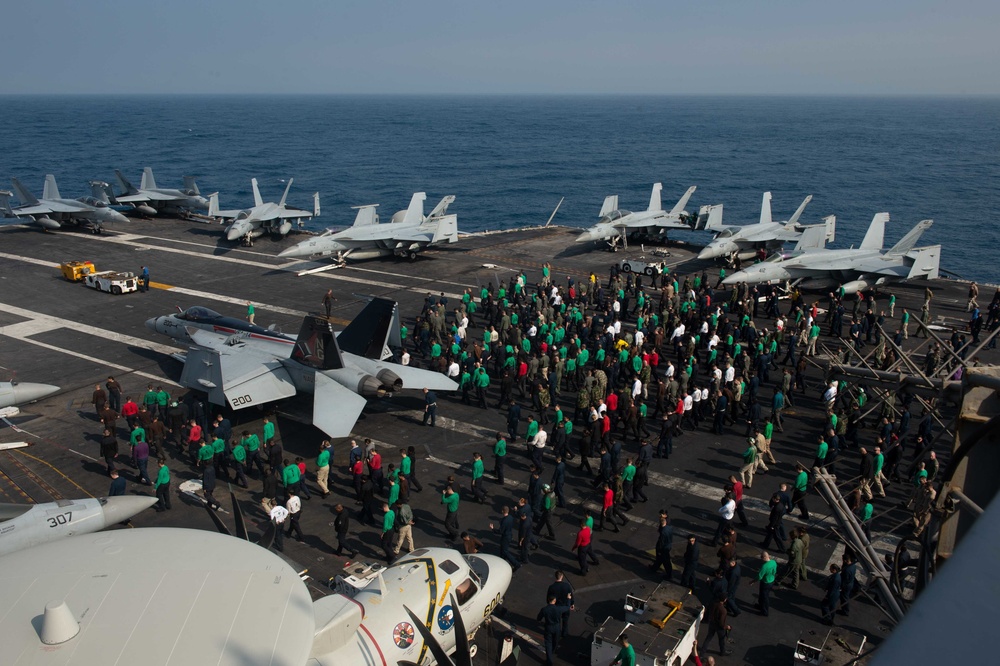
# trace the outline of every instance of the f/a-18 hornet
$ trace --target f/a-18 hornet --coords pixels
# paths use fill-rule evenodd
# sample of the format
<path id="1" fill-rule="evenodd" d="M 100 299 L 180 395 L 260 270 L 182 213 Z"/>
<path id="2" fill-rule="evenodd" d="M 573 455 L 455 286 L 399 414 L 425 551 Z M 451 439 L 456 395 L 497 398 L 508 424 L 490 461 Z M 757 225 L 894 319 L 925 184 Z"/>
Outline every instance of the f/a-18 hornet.
<path id="1" fill-rule="evenodd" d="M 626 247 L 628 236 L 639 238 L 659 237 L 665 239 L 667 231 L 671 229 L 691 230 L 693 226 L 685 221 L 690 217 L 684 208 L 697 188 L 693 186 L 689 188 L 670 211 L 663 211 L 661 200 L 662 183 L 654 183 L 647 211 L 635 212 L 619 209 L 618 194 L 606 197 L 599 215 L 599 220 L 597 224 L 587 229 L 576 239 L 576 243 L 597 242 L 607 242 L 611 249 L 617 249 L 619 244 Z"/>
<path id="2" fill-rule="evenodd" d="M 127 218 L 119 212 L 107 206 L 92 205 L 79 200 L 62 198 L 54 176 L 49 173 L 45 179 L 42 197 L 37 199 L 17 178 L 12 178 L 14 193 L 7 191 L 0 191 L 0 207 L 5 217 L 20 218 L 33 221 L 46 230 L 60 229 L 67 225 L 74 225 L 98 235 L 103 229 L 103 224 L 110 222 L 128 222 Z M 11 208 L 10 198 L 15 192 L 22 205 Z"/>
<path id="3" fill-rule="evenodd" d="M 279 202 L 263 202 L 258 186 L 257 178 L 251 179 L 254 201 L 254 207 L 247 209 L 219 210 L 218 193 L 209 196 L 208 217 L 233 219 L 225 231 L 227 240 L 232 241 L 255 238 L 267 233 L 273 236 L 283 237 L 291 231 L 293 221 L 300 222 L 320 215 L 319 192 L 313 193 L 313 211 L 287 206 L 285 202 L 294 179 L 290 179 Z"/>

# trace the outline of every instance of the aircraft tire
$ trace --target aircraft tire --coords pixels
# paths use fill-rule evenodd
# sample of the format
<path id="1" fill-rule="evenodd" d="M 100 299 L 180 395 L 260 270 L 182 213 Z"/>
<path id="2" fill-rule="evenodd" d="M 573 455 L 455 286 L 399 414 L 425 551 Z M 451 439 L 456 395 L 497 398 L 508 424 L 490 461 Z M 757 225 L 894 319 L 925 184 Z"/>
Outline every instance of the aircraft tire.
<path id="1" fill-rule="evenodd" d="M 469 642 L 469 656 L 474 659 L 478 651 L 478 645 L 473 642 Z"/>

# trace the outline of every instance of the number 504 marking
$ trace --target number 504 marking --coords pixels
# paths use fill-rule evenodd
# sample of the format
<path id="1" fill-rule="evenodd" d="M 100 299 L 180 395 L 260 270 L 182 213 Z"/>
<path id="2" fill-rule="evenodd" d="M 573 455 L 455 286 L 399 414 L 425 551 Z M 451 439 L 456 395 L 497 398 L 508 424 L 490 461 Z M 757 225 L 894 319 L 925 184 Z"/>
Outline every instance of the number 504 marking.
<path id="1" fill-rule="evenodd" d="M 59 526 L 68 524 L 72 519 L 72 512 L 67 512 L 47 518 L 50 528 L 54 528 Z"/>

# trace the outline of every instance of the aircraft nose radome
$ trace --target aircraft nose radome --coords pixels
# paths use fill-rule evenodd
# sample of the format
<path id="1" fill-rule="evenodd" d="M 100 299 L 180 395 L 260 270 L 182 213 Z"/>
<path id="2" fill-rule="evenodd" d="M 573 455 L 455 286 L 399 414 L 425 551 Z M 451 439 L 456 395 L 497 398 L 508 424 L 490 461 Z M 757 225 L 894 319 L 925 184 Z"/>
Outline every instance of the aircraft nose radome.
<path id="1" fill-rule="evenodd" d="M 158 318 L 154 317 L 146 320 L 145 323 L 145 327 L 153 332 L 158 332 L 157 328 Z"/>
<path id="2" fill-rule="evenodd" d="M 704 260 L 716 258 L 718 255 L 716 249 L 711 246 L 707 246 L 701 250 L 697 256 L 697 259 Z"/>
<path id="3" fill-rule="evenodd" d="M 577 243 L 589 242 L 594 240 L 593 233 L 590 231 L 586 231 L 576 238 Z"/>
<path id="4" fill-rule="evenodd" d="M 304 250 L 298 246 L 292 246 L 281 251 L 278 255 L 280 257 L 295 257 L 302 256 Z"/>
<path id="5" fill-rule="evenodd" d="M 740 271 L 726 277 L 723 281 L 723 285 L 733 285 L 737 284 L 745 279 L 746 276 L 744 271 Z"/>
<path id="6" fill-rule="evenodd" d="M 118 496 L 105 498 L 105 503 L 102 507 L 105 525 L 108 526 L 123 522 L 130 519 L 142 511 L 154 505 L 157 501 L 156 497 L 135 495 L 137 496 Z"/>
<path id="7" fill-rule="evenodd" d="M 57 386 L 37 383 L 17 383 L 12 386 L 15 404 L 22 404 L 42 399 L 59 391 L 61 389 Z"/>

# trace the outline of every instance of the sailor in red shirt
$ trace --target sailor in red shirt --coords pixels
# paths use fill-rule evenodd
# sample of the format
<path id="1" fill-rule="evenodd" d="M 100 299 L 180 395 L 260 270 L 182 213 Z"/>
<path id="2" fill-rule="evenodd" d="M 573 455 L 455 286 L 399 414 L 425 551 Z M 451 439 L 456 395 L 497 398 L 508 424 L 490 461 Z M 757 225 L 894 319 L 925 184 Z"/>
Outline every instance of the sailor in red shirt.
<path id="1" fill-rule="evenodd" d="M 362 459 L 358 457 L 351 466 L 352 478 L 356 496 L 356 504 L 361 504 L 364 468 Z"/>
<path id="2" fill-rule="evenodd" d="M 368 461 L 368 467 L 371 479 L 381 493 L 384 481 L 384 476 L 382 472 L 382 459 L 380 454 L 374 449 L 369 456 Z"/>
<path id="3" fill-rule="evenodd" d="M 731 485 L 736 505 L 736 512 L 740 519 L 741 525 L 744 527 L 748 526 L 748 522 L 743 503 L 744 487 L 742 482 L 734 475 L 730 475 L 729 480 L 729 484 Z"/>
<path id="4" fill-rule="evenodd" d="M 585 576 L 588 572 L 589 564 L 600 564 L 593 552 L 591 541 L 591 530 L 588 526 L 588 522 L 589 518 L 584 518 L 581 522 L 581 526 L 578 532 L 575 543 L 572 549 L 577 551 L 577 556 L 581 574 Z"/>

